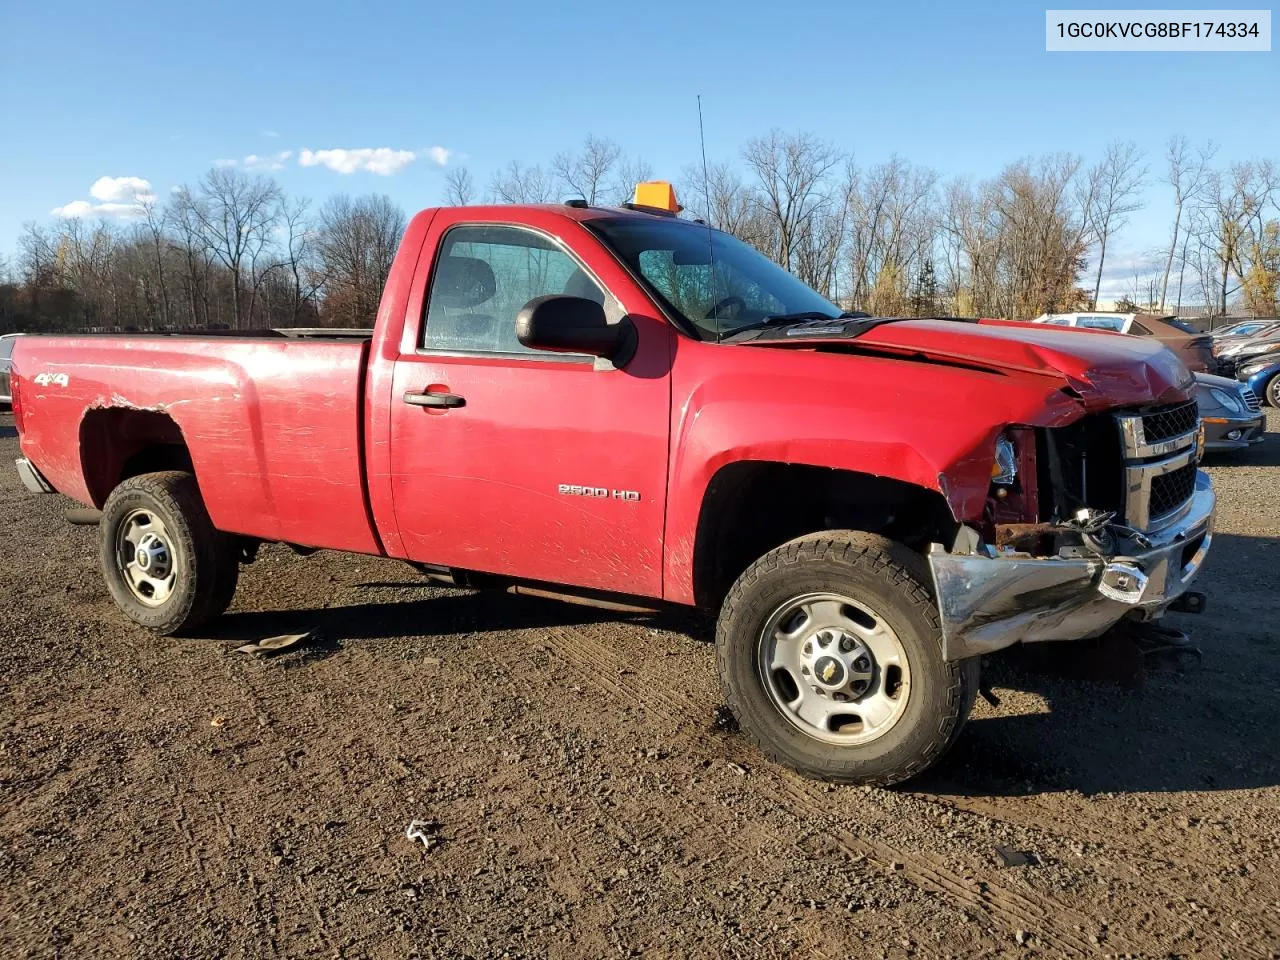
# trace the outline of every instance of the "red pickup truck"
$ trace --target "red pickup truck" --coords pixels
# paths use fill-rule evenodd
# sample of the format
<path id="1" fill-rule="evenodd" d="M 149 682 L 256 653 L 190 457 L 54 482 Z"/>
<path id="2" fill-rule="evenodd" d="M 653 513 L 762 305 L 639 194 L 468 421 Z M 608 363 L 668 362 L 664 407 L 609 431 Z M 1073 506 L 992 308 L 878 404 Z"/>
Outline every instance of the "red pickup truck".
<path id="1" fill-rule="evenodd" d="M 993 321 L 881 318 L 847 314 L 745 244 L 661 207 L 594 208 L 569 204 L 429 209 L 413 218 L 398 250 L 373 331 L 362 337 L 287 339 L 276 336 L 25 336 L 16 344 L 13 381 L 23 480 L 32 491 L 55 491 L 100 509 L 101 562 L 109 590 L 127 617 L 161 634 L 190 632 L 229 605 L 241 567 L 264 541 L 400 558 L 458 586 L 532 589 L 589 602 L 697 606 L 718 615 L 717 659 L 728 703 L 744 729 L 772 757 L 810 775 L 845 782 L 896 783 L 925 769 L 955 739 L 975 698 L 979 656 L 1015 643 L 1096 637 L 1124 618 L 1146 620 L 1199 599 L 1186 591 L 1209 549 L 1215 494 L 1198 465 L 1200 432 L 1190 373 L 1159 344 Z"/>

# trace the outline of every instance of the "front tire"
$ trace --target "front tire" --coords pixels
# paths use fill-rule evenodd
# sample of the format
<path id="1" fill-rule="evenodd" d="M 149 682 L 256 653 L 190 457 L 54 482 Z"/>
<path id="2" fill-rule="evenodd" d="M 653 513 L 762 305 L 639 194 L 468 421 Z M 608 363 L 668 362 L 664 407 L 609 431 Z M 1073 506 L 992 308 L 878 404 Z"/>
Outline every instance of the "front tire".
<path id="1" fill-rule="evenodd" d="M 121 482 L 107 498 L 100 522 L 100 558 L 106 584 L 118 607 L 133 621 L 161 635 L 182 634 L 192 630 L 221 613 L 231 601 L 239 570 L 231 539 L 215 529 L 207 513 L 194 476 L 179 470 L 138 475 Z"/>
<path id="2" fill-rule="evenodd" d="M 1275 374 L 1266 385 L 1263 391 L 1265 400 L 1274 408 L 1280 408 L 1280 374 Z"/>
<path id="3" fill-rule="evenodd" d="M 798 538 L 768 553 L 741 574 L 724 602 L 717 628 L 717 663 L 728 703 L 743 729 L 767 756 L 807 776 L 842 783 L 894 785 L 918 774 L 940 758 L 957 737 L 973 703 L 978 684 L 978 660 L 951 662 L 943 660 L 940 624 L 927 569 L 921 556 L 884 537 L 853 531 L 830 531 Z"/>

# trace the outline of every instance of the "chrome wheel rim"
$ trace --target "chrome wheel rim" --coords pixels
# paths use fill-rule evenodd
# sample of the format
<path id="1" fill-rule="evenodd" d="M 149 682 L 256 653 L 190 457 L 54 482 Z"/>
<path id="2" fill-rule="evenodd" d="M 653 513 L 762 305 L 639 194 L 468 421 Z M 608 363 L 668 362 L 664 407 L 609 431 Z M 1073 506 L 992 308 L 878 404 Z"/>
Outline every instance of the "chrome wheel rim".
<path id="1" fill-rule="evenodd" d="M 180 565 L 172 546 L 170 534 L 159 516 L 150 510 L 138 509 L 127 515 L 117 529 L 115 547 L 116 564 L 125 584 L 135 599 L 147 606 L 159 606 L 168 600 L 176 586 Z"/>
<path id="2" fill-rule="evenodd" d="M 772 703 L 787 720 L 808 736 L 827 743 L 852 746 L 868 743 L 886 734 L 900 721 L 910 696 L 910 669 L 904 646 L 888 622 L 865 604 L 835 593 L 811 593 L 793 598 L 780 605 L 767 620 L 759 636 L 758 660 L 760 679 Z"/>

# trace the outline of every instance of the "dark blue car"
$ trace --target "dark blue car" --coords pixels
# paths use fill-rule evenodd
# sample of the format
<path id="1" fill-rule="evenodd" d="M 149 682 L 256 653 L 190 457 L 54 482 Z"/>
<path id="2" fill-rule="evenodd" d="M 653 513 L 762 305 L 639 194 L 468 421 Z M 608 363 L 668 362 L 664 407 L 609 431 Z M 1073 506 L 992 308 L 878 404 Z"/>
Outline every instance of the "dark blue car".
<path id="1" fill-rule="evenodd" d="M 1244 382 L 1258 396 L 1273 407 L 1280 408 L 1280 352 L 1270 352 L 1251 357 L 1241 362 L 1236 370 L 1237 379 Z"/>

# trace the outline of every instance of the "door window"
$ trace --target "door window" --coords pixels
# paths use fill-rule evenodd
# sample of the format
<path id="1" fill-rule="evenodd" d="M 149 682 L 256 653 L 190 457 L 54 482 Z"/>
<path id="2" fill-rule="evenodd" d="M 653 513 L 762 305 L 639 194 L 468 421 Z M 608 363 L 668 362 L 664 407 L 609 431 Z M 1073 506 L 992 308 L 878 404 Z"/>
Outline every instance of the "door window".
<path id="1" fill-rule="evenodd" d="M 1084 316 L 1079 318 L 1079 326 L 1085 328 L 1110 330 L 1116 332 L 1122 332 L 1127 318 L 1110 316 Z"/>
<path id="2" fill-rule="evenodd" d="M 554 294 L 583 297 L 604 305 L 605 293 L 578 262 L 553 241 L 537 233 L 513 227 L 494 225 L 471 225 L 452 228 L 445 235 L 436 260 L 427 304 L 422 347 L 428 351 L 549 356 L 542 351 L 531 350 L 518 342 L 515 331 L 516 314 L 533 298 Z"/>

